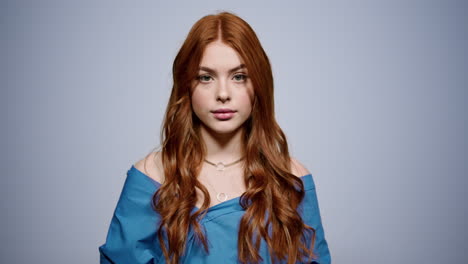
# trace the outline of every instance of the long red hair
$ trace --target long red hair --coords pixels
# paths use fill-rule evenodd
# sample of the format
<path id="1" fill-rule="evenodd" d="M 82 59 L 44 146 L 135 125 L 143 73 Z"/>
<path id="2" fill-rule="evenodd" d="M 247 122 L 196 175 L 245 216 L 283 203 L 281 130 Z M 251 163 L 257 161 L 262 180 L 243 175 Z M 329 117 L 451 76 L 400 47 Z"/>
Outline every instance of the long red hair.
<path id="1" fill-rule="evenodd" d="M 291 173 L 291 162 L 286 137 L 275 120 L 274 104 L 273 78 L 270 62 L 254 31 L 243 19 L 229 12 L 223 12 L 203 17 L 194 24 L 173 62 L 173 86 L 165 115 L 161 136 L 161 155 L 164 171 L 164 181 L 153 197 L 153 208 L 162 216 L 157 233 L 162 250 L 167 263 L 177 263 L 184 252 L 189 228 L 193 228 L 196 237 L 208 253 L 207 238 L 202 231 L 198 219 L 204 216 L 210 203 L 209 191 L 197 180 L 206 152 L 200 133 L 200 121 L 193 112 L 191 106 L 191 86 L 198 73 L 199 64 L 206 46 L 216 40 L 221 40 L 238 52 L 247 68 L 254 88 L 254 97 L 251 117 L 245 122 L 243 143 L 245 156 L 244 177 L 246 191 L 240 198 L 240 204 L 246 210 L 241 220 L 238 235 L 238 258 L 241 263 L 257 263 L 263 260 L 258 252 L 261 238 L 267 243 L 272 262 L 287 259 L 288 264 L 314 257 L 315 230 L 304 223 L 297 209 L 305 194 L 302 180 Z M 197 200 L 196 191 L 197 187 L 204 195 L 204 201 L 200 209 L 192 213 Z"/>

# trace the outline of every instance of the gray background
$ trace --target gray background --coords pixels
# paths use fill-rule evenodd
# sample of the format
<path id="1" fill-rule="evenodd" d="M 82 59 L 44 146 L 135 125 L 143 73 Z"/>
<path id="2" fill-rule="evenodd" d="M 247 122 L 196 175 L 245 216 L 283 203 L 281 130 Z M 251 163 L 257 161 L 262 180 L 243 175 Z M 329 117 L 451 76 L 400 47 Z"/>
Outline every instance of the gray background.
<path id="1" fill-rule="evenodd" d="M 288 137 L 292 152 L 312 173 L 316 183 L 323 223 L 334 263 L 465 263 L 468 258 L 467 205 L 467 66 L 468 5 L 466 1 L 312 1 L 295 2 L 249 1 L 180 1 L 169 4 L 155 1 L 2 1 L 0 12 L 1 40 L 2 134 L 2 168 L 4 172 L 1 186 L 1 263 L 98 263 L 98 246 L 104 243 L 108 227 L 128 169 L 158 144 L 159 130 L 171 86 L 171 66 L 176 53 L 194 22 L 205 15 L 220 10 L 233 11 L 246 20 L 256 31 L 272 63 L 274 73 L 277 118 Z"/>

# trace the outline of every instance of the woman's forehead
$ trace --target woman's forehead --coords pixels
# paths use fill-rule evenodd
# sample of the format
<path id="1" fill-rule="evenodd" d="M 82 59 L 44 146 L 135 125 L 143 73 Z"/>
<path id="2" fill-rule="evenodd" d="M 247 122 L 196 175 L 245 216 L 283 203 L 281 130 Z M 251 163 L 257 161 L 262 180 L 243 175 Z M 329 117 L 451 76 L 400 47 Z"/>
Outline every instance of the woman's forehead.
<path id="1" fill-rule="evenodd" d="M 239 68 L 239 69 L 243 68 L 245 70 L 246 68 L 240 55 L 231 47 L 221 42 L 213 42 L 208 45 L 205 49 L 203 55 L 199 64 L 199 69 L 204 70 L 220 72 L 230 72 L 234 69 Z"/>
<path id="2" fill-rule="evenodd" d="M 214 67 L 211 67 L 200 65 L 199 70 L 211 73 L 217 73 L 221 71 L 222 73 L 223 69 L 222 68 L 224 68 L 228 67 L 227 65 L 223 65 L 223 66 L 220 70 Z M 245 64 L 239 64 L 239 65 L 229 69 L 223 71 L 225 71 L 229 73 L 233 73 L 239 70 L 246 70 L 246 68 Z"/>

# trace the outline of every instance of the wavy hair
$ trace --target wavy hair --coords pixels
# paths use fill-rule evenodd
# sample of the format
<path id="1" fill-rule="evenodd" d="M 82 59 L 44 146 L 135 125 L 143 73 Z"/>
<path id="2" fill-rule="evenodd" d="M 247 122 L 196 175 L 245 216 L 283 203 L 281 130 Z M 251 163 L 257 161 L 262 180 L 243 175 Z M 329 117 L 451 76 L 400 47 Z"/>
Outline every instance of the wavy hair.
<path id="1" fill-rule="evenodd" d="M 305 194 L 302 180 L 291 173 L 291 162 L 286 137 L 275 119 L 273 80 L 270 62 L 255 33 L 248 23 L 233 13 L 221 12 L 217 14 L 204 16 L 194 24 L 176 56 L 173 65 L 173 85 L 165 115 L 161 132 L 161 157 L 164 174 L 164 182 L 154 195 L 152 201 L 154 210 L 161 215 L 157 235 L 167 263 L 178 263 L 185 250 L 188 232 L 192 227 L 196 239 L 208 254 L 207 238 L 198 222 L 207 212 L 210 202 L 209 191 L 197 180 L 206 152 L 200 133 L 200 121 L 194 113 L 191 106 L 191 87 L 197 76 L 199 66 L 205 47 L 211 42 L 219 40 L 236 50 L 244 61 L 254 88 L 254 98 L 251 116 L 244 124 L 243 146 L 245 155 L 244 178 L 246 190 L 240 198 L 240 204 L 246 211 L 241 219 L 238 236 L 238 258 L 241 263 L 257 263 L 263 260 L 258 252 L 261 239 L 265 240 L 273 263 L 286 259 L 288 264 L 316 257 L 313 251 L 315 240 L 315 230 L 304 223 L 297 209 Z M 192 213 L 197 201 L 196 189 L 200 190 L 204 197 L 203 204 L 196 212 Z"/>

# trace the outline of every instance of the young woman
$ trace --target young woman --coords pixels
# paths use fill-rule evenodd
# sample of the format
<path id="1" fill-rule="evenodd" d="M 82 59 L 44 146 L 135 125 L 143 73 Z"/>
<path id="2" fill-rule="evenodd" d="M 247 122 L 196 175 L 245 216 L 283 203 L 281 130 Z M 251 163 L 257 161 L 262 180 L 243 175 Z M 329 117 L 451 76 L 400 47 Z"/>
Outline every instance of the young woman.
<path id="1" fill-rule="evenodd" d="M 112 219 L 105 244 L 99 247 L 101 263 L 120 263 L 124 264 L 153 263 L 330 263 L 331 259 L 322 224 L 312 175 L 296 160 L 290 157 L 286 138 L 276 121 L 274 113 L 273 78 L 269 60 L 252 28 L 244 20 L 231 13 L 223 12 L 218 14 L 205 16 L 195 23 L 177 55 L 173 65 L 173 86 L 166 112 L 161 137 L 161 148 L 157 151 L 153 151 L 129 169 L 125 183 Z"/>

